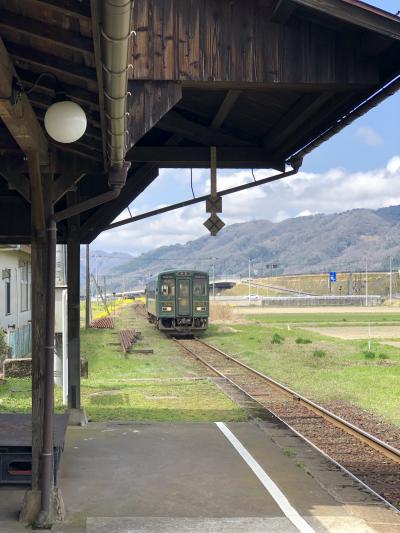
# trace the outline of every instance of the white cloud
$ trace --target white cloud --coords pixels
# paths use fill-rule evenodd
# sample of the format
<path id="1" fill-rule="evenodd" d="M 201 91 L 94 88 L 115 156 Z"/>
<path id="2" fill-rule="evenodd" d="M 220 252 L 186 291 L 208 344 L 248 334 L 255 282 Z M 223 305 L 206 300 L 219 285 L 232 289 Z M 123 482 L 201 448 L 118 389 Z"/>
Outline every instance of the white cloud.
<path id="1" fill-rule="evenodd" d="M 378 146 L 382 144 L 383 143 L 383 139 L 376 133 L 374 129 L 368 126 L 362 126 L 357 128 L 356 133 L 356 134 L 366 145 L 371 146 Z"/>
<path id="2" fill-rule="evenodd" d="M 355 208 L 376 208 L 400 204 L 400 155 L 390 159 L 385 167 L 363 172 L 348 172 L 341 167 L 321 173 L 300 172 L 296 175 L 276 182 L 223 197 L 223 212 L 220 216 L 227 225 L 257 219 L 266 219 L 276 222 L 295 216 L 306 216 L 317 213 L 326 213 L 339 212 Z M 202 223 L 210 216 L 205 211 L 205 204 L 201 203 L 102 233 L 93 246 L 98 249 L 125 251 L 136 254 L 164 245 L 187 242 L 203 235 L 209 235 Z M 252 181 L 251 171 L 231 171 L 220 171 L 218 178 L 218 190 Z M 202 170 L 202 180 L 198 181 L 197 194 L 205 194 L 209 191 L 208 172 Z M 255 174 L 257 180 L 267 176 L 272 173 L 258 169 Z M 142 205 L 139 212 L 155 209 L 161 205 Z M 131 209 L 132 214 L 138 214 L 138 209 Z M 129 216 L 126 210 L 121 218 Z"/>

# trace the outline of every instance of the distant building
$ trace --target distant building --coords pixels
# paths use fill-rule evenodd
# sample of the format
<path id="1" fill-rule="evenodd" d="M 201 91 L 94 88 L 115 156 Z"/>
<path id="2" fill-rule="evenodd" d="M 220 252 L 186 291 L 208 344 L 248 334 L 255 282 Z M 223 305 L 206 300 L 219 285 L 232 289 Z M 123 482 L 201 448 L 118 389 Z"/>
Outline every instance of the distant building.
<path id="1" fill-rule="evenodd" d="M 5 339 L 10 348 L 12 357 L 22 357 L 28 355 L 31 351 L 31 251 L 29 246 L 21 245 L 0 245 L 0 270 L 1 274 L 0 287 L 0 326 L 5 333 Z"/>

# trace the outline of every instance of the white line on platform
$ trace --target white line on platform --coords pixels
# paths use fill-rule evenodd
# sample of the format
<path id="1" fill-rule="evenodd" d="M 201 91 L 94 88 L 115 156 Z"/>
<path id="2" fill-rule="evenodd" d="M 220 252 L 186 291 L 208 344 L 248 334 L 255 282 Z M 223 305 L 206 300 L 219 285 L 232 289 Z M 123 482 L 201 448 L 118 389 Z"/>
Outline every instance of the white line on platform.
<path id="1" fill-rule="evenodd" d="M 285 515 L 301 533 L 315 533 L 315 531 L 299 514 L 292 506 L 286 497 L 272 479 L 268 475 L 260 465 L 253 457 L 223 422 L 214 422 L 217 426 L 248 465 L 275 501 Z"/>

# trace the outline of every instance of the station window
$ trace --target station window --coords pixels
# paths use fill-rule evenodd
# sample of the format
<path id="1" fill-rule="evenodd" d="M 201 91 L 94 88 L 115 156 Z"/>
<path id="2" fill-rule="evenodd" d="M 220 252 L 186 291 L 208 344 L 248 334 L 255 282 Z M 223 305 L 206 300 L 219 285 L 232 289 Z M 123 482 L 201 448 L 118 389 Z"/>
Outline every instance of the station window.
<path id="1" fill-rule="evenodd" d="M 25 262 L 20 268 L 21 293 L 21 311 L 27 311 L 29 308 L 29 263 Z"/>
<path id="2" fill-rule="evenodd" d="M 162 279 L 160 292 L 161 296 L 174 296 L 175 294 L 175 280 L 173 279 Z"/>
<path id="3" fill-rule="evenodd" d="M 4 269 L 3 272 L 3 278 L 5 282 L 5 314 L 7 315 L 11 314 L 11 270 L 9 269 Z"/>
<path id="4" fill-rule="evenodd" d="M 207 283 L 206 279 L 194 279 L 193 286 L 193 294 L 196 296 L 206 296 L 207 294 Z"/>

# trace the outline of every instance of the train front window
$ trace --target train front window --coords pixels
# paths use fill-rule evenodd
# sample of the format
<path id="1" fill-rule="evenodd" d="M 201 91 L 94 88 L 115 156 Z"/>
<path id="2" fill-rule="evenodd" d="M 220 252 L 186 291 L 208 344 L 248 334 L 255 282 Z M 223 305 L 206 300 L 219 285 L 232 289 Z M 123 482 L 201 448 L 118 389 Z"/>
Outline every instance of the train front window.
<path id="1" fill-rule="evenodd" d="M 175 280 L 173 279 L 162 279 L 160 292 L 161 296 L 174 296 L 175 294 Z"/>
<path id="2" fill-rule="evenodd" d="M 207 283 L 206 279 L 194 279 L 193 286 L 193 294 L 196 296 L 206 296 L 207 294 Z"/>

